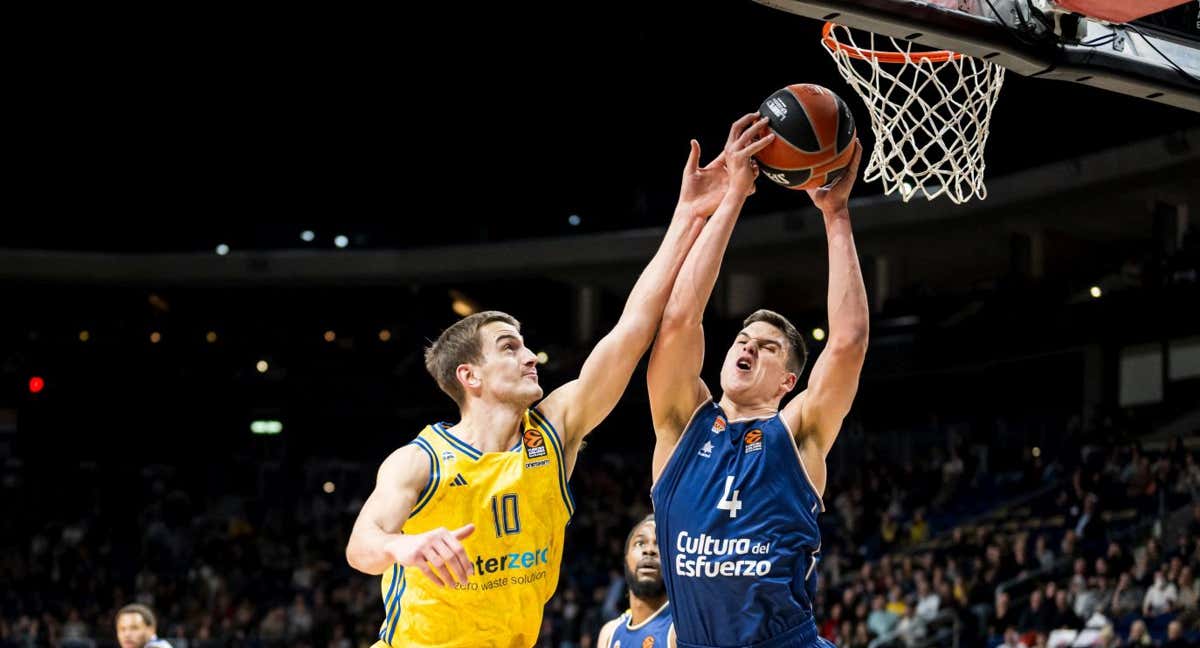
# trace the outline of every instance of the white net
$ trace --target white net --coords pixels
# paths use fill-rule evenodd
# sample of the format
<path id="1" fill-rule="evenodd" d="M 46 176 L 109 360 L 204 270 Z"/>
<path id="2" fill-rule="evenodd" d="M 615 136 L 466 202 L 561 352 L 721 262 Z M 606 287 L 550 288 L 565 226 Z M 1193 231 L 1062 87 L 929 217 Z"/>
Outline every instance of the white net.
<path id="1" fill-rule="evenodd" d="M 986 199 L 984 150 L 991 114 L 1003 82 L 1004 68 L 976 58 L 945 52 L 939 53 L 914 50 L 911 42 L 866 32 L 856 43 L 854 34 L 844 26 L 828 25 L 822 43 L 834 59 L 841 73 L 868 106 L 876 142 L 863 178 L 869 181 L 880 179 L 887 195 L 898 191 L 905 203 L 918 193 L 930 200 L 944 194 L 957 205 L 974 197 Z"/>

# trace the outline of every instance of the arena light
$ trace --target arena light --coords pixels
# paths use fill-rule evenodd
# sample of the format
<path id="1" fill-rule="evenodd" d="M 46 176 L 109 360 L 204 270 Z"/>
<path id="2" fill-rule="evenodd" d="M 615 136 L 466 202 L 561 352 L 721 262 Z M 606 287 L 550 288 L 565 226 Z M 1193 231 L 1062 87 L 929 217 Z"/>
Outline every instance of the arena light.
<path id="1" fill-rule="evenodd" d="M 150 335 L 150 341 L 152 344 L 156 344 L 160 342 L 162 338 L 161 334 L 157 331 L 153 331 Z"/>
<path id="2" fill-rule="evenodd" d="M 826 338 L 826 333 L 823 329 L 818 327 L 813 329 L 812 334 L 813 339 L 817 341 L 822 341 Z"/>
<path id="3" fill-rule="evenodd" d="M 211 344 L 216 342 L 218 337 L 216 331 L 208 331 L 205 337 L 206 341 Z"/>
<path id="4" fill-rule="evenodd" d="M 549 359 L 548 354 L 544 351 L 539 351 L 536 356 L 538 363 L 543 365 L 547 363 Z"/>
<path id="5" fill-rule="evenodd" d="M 331 330 L 324 331 L 323 338 L 324 340 L 331 343 L 335 341 L 337 337 L 335 331 Z"/>
<path id="6" fill-rule="evenodd" d="M 256 420 L 251 423 L 250 428 L 253 434 L 262 435 L 276 435 L 281 433 L 283 428 L 282 423 L 277 420 Z"/>
<path id="7" fill-rule="evenodd" d="M 326 481 L 323 486 L 323 491 L 328 494 L 331 494 L 335 492 L 336 488 L 335 484 L 330 481 Z"/>
<path id="8" fill-rule="evenodd" d="M 379 331 L 378 337 L 381 342 L 387 342 L 391 339 L 392 335 L 389 329 L 383 329 Z"/>
<path id="9" fill-rule="evenodd" d="M 312 242 L 315 238 L 315 233 L 311 230 L 305 230 L 300 233 L 300 237 L 302 241 L 307 242 Z"/>
<path id="10" fill-rule="evenodd" d="M 230 248 L 227 244 L 221 243 L 216 246 L 216 253 L 221 256 L 225 256 L 230 252 Z"/>
<path id="11" fill-rule="evenodd" d="M 260 373 L 266 373 L 269 368 L 269 363 L 265 360 L 259 360 L 256 364 L 256 370 Z"/>
<path id="12" fill-rule="evenodd" d="M 334 240 L 335 246 L 339 248 L 345 248 L 349 245 L 349 240 L 347 236 L 343 235 L 337 235 Z"/>
<path id="13" fill-rule="evenodd" d="M 449 295 L 452 301 L 451 307 L 454 312 L 461 317 L 467 317 L 479 311 L 478 305 L 471 299 L 464 294 L 457 290 L 449 290 Z"/>
<path id="14" fill-rule="evenodd" d="M 1091 296 L 1098 299 L 1102 296 L 1102 289 L 1098 286 L 1092 286 L 1089 291 Z"/>
<path id="15" fill-rule="evenodd" d="M 87 330 L 83 330 L 79 332 L 78 338 L 81 342 L 85 342 L 89 341 L 90 337 L 90 332 Z"/>
<path id="16" fill-rule="evenodd" d="M 34 376 L 29 379 L 28 388 L 31 394 L 37 394 L 43 391 L 45 384 L 44 379 L 39 376 Z"/>
<path id="17" fill-rule="evenodd" d="M 571 214 L 568 218 L 568 224 L 572 226 L 577 226 L 581 224 L 581 217 L 576 214 Z"/>

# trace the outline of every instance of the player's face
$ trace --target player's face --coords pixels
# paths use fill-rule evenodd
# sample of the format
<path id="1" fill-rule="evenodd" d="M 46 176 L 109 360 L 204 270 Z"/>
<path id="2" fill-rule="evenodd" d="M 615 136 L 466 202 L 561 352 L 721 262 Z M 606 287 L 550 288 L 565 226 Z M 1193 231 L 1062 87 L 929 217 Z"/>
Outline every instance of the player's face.
<path id="1" fill-rule="evenodd" d="M 523 338 L 514 326 L 505 322 L 490 322 L 480 329 L 481 341 L 484 358 L 482 364 L 472 367 L 478 375 L 483 397 L 503 402 L 515 403 L 522 407 L 529 407 L 543 396 L 543 390 L 539 383 L 536 355 L 524 345 Z"/>
<path id="2" fill-rule="evenodd" d="M 656 526 L 652 520 L 640 525 L 630 540 L 625 557 L 626 580 L 631 592 L 641 598 L 649 598 L 660 596 L 664 588 L 657 543 Z"/>
<path id="3" fill-rule="evenodd" d="M 786 337 L 778 328 L 765 322 L 759 321 L 752 323 L 741 331 L 728 351 L 721 372 L 721 387 L 725 394 L 738 401 L 753 402 L 767 401 L 780 398 L 795 385 L 796 376 L 786 368 L 787 354 Z"/>
<path id="4" fill-rule="evenodd" d="M 136 613 L 127 613 L 119 616 L 116 625 L 118 640 L 121 648 L 142 648 L 154 634 L 154 628 L 146 624 L 142 616 Z"/>

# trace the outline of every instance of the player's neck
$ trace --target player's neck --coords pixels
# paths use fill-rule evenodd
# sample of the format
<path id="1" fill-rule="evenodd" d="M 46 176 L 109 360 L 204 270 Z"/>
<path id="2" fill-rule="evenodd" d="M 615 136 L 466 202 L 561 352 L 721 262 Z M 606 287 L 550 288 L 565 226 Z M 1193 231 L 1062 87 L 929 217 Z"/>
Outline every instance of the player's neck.
<path id="1" fill-rule="evenodd" d="M 482 452 L 502 452 L 511 448 L 520 435 L 524 409 L 503 403 L 490 403 L 476 399 L 461 411 L 461 421 L 453 427 L 453 434 Z"/>
<path id="2" fill-rule="evenodd" d="M 662 596 L 644 599 L 630 593 L 630 605 L 631 615 L 630 624 L 635 626 L 643 623 L 660 610 L 667 601 L 665 593 Z"/>
<path id="3" fill-rule="evenodd" d="M 727 394 L 723 394 L 718 404 L 729 420 L 768 418 L 775 415 L 779 409 L 779 401 L 751 403 L 734 403 Z"/>

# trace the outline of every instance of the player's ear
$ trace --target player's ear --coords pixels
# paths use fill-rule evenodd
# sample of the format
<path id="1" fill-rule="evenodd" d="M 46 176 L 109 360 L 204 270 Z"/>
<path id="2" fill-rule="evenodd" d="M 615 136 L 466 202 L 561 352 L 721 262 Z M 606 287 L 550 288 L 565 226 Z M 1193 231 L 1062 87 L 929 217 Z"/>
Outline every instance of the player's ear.
<path id="1" fill-rule="evenodd" d="M 472 365 L 464 363 L 456 366 L 456 377 L 465 390 L 470 391 L 478 389 L 481 383 L 478 373 Z"/>

